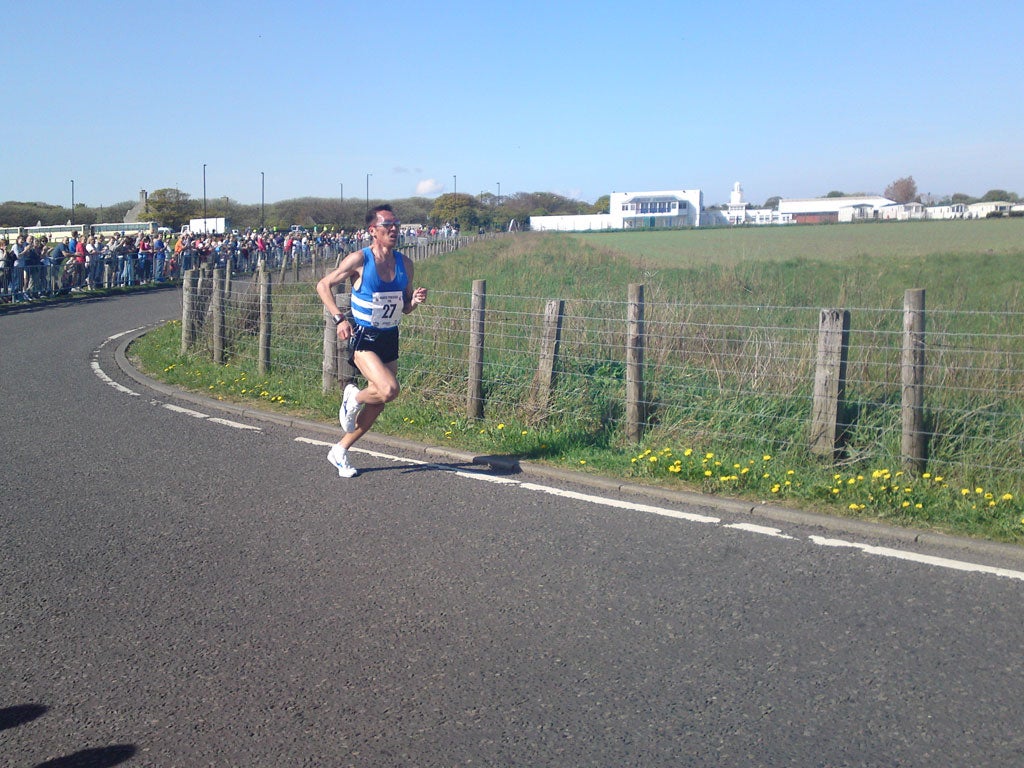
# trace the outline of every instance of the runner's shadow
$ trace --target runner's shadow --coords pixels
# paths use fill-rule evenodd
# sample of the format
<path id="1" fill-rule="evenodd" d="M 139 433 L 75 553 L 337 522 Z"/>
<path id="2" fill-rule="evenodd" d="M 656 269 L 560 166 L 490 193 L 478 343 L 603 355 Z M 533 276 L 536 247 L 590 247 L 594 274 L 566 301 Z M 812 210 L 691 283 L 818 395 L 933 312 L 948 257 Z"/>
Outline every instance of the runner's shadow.
<path id="1" fill-rule="evenodd" d="M 39 764 L 34 768 L 109 768 L 125 762 L 134 756 L 137 750 L 134 745 L 126 744 L 119 744 L 106 747 L 85 749 L 67 756 L 56 758 Z"/>
<path id="2" fill-rule="evenodd" d="M 35 704 L 26 704 L 0 709 L 0 731 L 19 726 L 31 721 L 45 714 L 49 710 L 46 706 Z"/>
<path id="3" fill-rule="evenodd" d="M 69 755 L 56 758 L 37 764 L 34 768 L 111 768 L 127 761 L 136 754 L 137 748 L 130 744 L 119 744 L 105 747 L 84 749 Z M 24 704 L 0 709 L 0 731 L 24 725 L 38 718 L 48 711 L 48 707 L 38 704 Z"/>
<path id="4" fill-rule="evenodd" d="M 487 476 L 507 476 L 521 473 L 518 460 L 512 457 L 480 456 L 470 461 L 456 462 L 441 462 L 406 464 L 398 462 L 390 466 L 359 468 L 360 475 L 383 471 L 398 471 L 404 474 L 433 471 L 462 471 Z"/>

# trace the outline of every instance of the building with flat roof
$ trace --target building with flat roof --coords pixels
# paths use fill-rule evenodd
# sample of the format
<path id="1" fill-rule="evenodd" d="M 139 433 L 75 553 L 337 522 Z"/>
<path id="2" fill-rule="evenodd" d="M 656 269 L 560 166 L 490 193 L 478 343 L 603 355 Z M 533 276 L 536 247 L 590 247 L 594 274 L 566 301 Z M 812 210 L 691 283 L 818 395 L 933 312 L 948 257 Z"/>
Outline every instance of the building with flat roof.
<path id="1" fill-rule="evenodd" d="M 887 206 L 895 205 L 895 201 L 881 196 L 872 195 L 870 196 L 850 196 L 798 199 L 780 199 L 778 209 L 779 214 L 790 214 L 794 223 L 836 223 L 881 218 L 881 209 Z"/>
<path id="2" fill-rule="evenodd" d="M 700 219 L 703 208 L 703 195 L 701 189 L 689 190 L 677 190 L 611 193 L 608 214 L 596 214 L 551 216 L 534 216 L 530 218 L 530 228 L 535 231 L 579 231 L 645 228 L 649 229 L 695 227 L 700 226 Z"/>

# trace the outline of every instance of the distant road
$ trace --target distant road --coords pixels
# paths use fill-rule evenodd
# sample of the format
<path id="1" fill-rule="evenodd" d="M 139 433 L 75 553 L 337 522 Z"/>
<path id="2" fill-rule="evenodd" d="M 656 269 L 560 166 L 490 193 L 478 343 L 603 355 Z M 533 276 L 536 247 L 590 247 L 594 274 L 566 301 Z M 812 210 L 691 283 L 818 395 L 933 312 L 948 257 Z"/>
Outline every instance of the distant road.
<path id="1" fill-rule="evenodd" d="M 791 522 L 773 523 L 709 505 L 696 507 L 524 474 L 504 477 L 377 441 L 355 457 L 365 472 L 354 480 L 340 480 L 324 458 L 332 436 L 320 429 L 262 421 L 144 387 L 115 364 L 122 333 L 178 316 L 180 297 L 172 290 L 0 315 L 0 410 L 5 456 L 0 471 L 0 761 L 4 765 L 252 766 L 1022 766 L 1024 737 L 1019 714 L 1024 675 L 1021 629 L 1024 559 L 915 544 L 879 531 L 869 538 Z"/>

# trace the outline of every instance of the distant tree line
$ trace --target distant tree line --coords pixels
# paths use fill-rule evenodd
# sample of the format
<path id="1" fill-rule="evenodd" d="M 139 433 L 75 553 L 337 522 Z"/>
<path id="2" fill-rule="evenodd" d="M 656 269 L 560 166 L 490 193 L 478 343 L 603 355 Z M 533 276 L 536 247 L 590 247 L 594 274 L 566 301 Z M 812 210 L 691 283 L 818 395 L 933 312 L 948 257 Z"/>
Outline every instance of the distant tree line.
<path id="1" fill-rule="evenodd" d="M 531 216 L 609 213 L 610 196 L 605 195 L 592 204 L 547 192 L 521 192 L 500 197 L 489 191 L 478 194 L 447 193 L 435 198 L 415 197 L 391 200 L 370 199 L 370 206 L 385 202 L 392 203 L 403 221 L 431 226 L 457 224 L 463 229 L 505 230 L 513 219 L 523 228 Z M 285 200 L 265 204 L 243 204 L 226 197 L 206 199 L 205 216 L 226 217 L 239 229 L 277 228 L 284 229 L 296 224 L 308 227 L 354 230 L 362 227 L 368 201 L 358 197 L 349 199 L 306 197 Z M 105 222 L 121 222 L 137 202 L 132 200 L 95 208 L 78 202 L 73 213 L 68 207 L 36 202 L 0 202 L 0 226 L 58 225 L 68 222 L 86 224 Z M 146 212 L 140 217 L 174 229 L 204 214 L 204 202 L 176 189 L 164 188 L 149 193 Z M 921 202 L 931 205 L 1000 201 L 1019 203 L 1022 199 L 1015 193 L 995 188 L 978 197 L 957 193 L 941 198 L 920 194 L 912 175 L 892 181 L 882 195 L 899 203 Z M 833 190 L 824 197 L 867 196 L 864 192 L 849 193 Z M 777 209 L 781 196 L 772 196 L 764 203 L 763 208 Z"/>
<path id="2" fill-rule="evenodd" d="M 354 230 L 362 227 L 368 202 L 363 198 L 350 199 L 306 197 L 261 204 L 243 204 L 226 197 L 208 198 L 205 202 L 177 189 L 165 188 L 149 192 L 146 209 L 139 219 L 178 229 L 193 218 L 206 217 L 227 217 L 235 228 L 244 229 L 273 228 L 286 229 L 292 225 L 321 228 Z M 370 199 L 369 206 L 388 201 L 394 206 L 404 222 L 435 226 L 457 223 L 463 229 L 505 230 L 513 219 L 522 227 L 527 224 L 530 216 L 608 212 L 608 196 L 601 197 L 594 205 L 549 192 L 519 193 L 499 197 L 486 192 L 478 195 L 447 193 L 435 198 L 416 197 L 386 200 Z M 70 222 L 83 225 L 105 222 L 121 222 L 138 201 L 127 201 L 109 206 L 93 207 L 77 202 L 73 213 L 68 207 L 36 202 L 0 202 L 0 226 L 58 225 Z"/>

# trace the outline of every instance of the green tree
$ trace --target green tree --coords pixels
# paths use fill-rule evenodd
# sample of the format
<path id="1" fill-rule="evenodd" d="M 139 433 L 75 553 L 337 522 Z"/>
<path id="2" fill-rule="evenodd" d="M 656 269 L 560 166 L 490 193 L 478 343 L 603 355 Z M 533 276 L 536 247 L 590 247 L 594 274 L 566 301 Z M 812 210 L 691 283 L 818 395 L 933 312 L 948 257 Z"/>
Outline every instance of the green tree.
<path id="1" fill-rule="evenodd" d="M 776 210 L 778 209 L 779 203 L 782 198 L 779 196 L 772 196 L 767 199 L 764 204 L 763 207 L 767 209 Z"/>
<path id="2" fill-rule="evenodd" d="M 824 197 L 829 198 L 834 198 L 847 197 L 846 193 L 839 191 L 831 191 Z"/>
<path id="3" fill-rule="evenodd" d="M 997 189 L 991 189 L 984 194 L 980 199 L 981 202 L 1017 202 L 1018 198 L 1016 194 L 1005 190 Z"/>
<path id="4" fill-rule="evenodd" d="M 190 219 L 196 216 L 196 204 L 187 193 L 173 188 L 164 188 L 156 190 L 148 195 L 146 209 L 139 218 L 144 221 L 154 221 L 173 229 L 178 229 Z"/>
<path id="5" fill-rule="evenodd" d="M 457 222 L 461 228 L 478 226 L 479 220 L 478 209 L 479 201 L 470 195 L 461 193 L 446 193 L 435 199 L 430 216 L 433 223 L 440 225 Z"/>
<path id="6" fill-rule="evenodd" d="M 610 195 L 604 195 L 599 197 L 591 207 L 591 213 L 596 214 L 606 214 L 610 212 Z"/>

